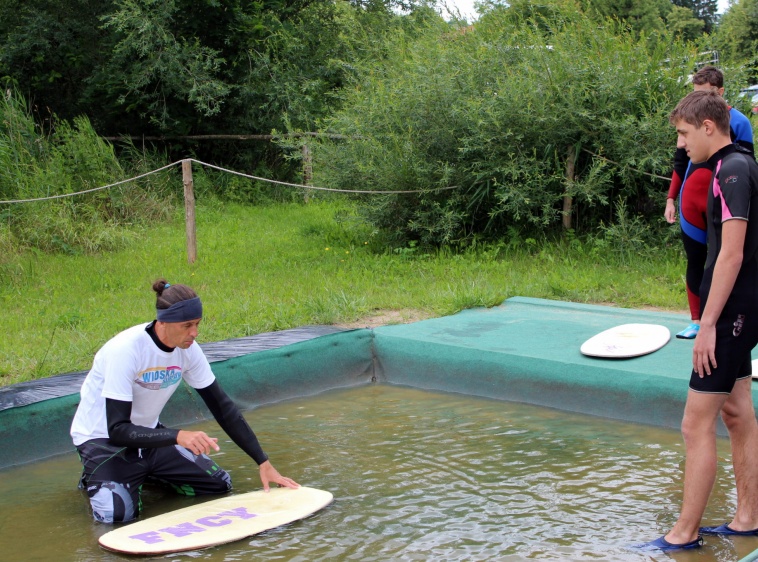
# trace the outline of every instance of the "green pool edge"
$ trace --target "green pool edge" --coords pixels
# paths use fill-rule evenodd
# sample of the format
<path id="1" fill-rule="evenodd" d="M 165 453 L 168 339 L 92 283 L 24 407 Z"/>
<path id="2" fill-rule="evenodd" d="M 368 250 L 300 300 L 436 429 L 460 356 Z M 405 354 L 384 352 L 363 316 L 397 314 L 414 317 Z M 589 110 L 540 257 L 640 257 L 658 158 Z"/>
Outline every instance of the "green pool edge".
<path id="1" fill-rule="evenodd" d="M 655 426 L 678 428 L 681 420 L 691 365 L 692 341 L 675 339 L 673 335 L 689 321 L 686 315 L 518 297 L 512 297 L 498 307 L 466 310 L 454 315 L 407 324 L 335 332 L 295 343 L 211 363 L 215 374 L 230 396 L 245 410 L 282 400 L 310 396 L 333 389 L 372 384 L 392 384 L 524 403 Z M 5 453 L 0 460 L 0 468 L 41 459 L 73 450 L 68 432 L 79 398 L 78 391 L 70 394 L 0 411 L 0 445 Z M 600 331 L 624 323 L 652 323 L 666 325 L 673 337 L 662 349 L 640 358 L 610 360 L 585 357 L 579 351 L 580 344 Z M 183 385 L 169 402 L 161 418 L 167 425 L 181 425 L 207 419 L 211 416 L 196 394 Z"/>

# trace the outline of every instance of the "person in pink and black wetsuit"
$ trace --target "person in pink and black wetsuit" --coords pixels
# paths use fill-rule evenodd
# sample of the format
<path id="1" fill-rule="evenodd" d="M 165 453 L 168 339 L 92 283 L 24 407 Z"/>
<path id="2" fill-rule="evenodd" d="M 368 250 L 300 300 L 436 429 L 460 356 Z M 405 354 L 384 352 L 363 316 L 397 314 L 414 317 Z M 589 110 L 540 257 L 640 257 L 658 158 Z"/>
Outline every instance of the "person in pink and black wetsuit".
<path id="1" fill-rule="evenodd" d="M 713 171 L 706 162 L 692 163 L 684 150 L 679 148 L 675 151 L 673 172 L 668 194 L 664 216 L 669 223 L 674 224 L 676 215 L 676 200 L 679 199 L 679 216 L 682 232 L 682 239 L 687 258 L 686 287 L 691 319 L 691 324 L 675 336 L 681 339 L 693 339 L 698 332 L 700 320 L 700 289 L 707 252 L 706 241 L 706 213 L 707 191 Z M 730 135 L 733 142 L 743 147 L 753 154 L 753 135 L 750 120 L 735 108 L 730 107 Z M 694 91 L 709 90 L 716 91 L 721 96 L 724 92 L 724 75 L 718 68 L 711 66 L 704 66 L 692 78 Z"/>
<path id="2" fill-rule="evenodd" d="M 702 544 L 702 535 L 758 536 L 758 424 L 752 398 L 752 369 L 751 352 L 758 342 L 758 165 L 751 154 L 731 141 L 729 107 L 720 95 L 713 91 L 696 91 L 685 97 L 672 112 L 669 120 L 677 129 L 677 146 L 686 150 L 693 163 L 706 162 L 713 172 L 707 195 L 707 256 L 700 293 L 701 324 L 693 345 L 692 366 L 682 424 L 686 455 L 684 466 L 684 491 L 680 515 L 669 532 L 657 539 L 637 547 L 664 551 L 697 548 Z M 731 521 L 715 526 L 699 527 L 718 473 L 717 421 L 720 416 L 729 435 L 737 502 L 735 513 Z"/>

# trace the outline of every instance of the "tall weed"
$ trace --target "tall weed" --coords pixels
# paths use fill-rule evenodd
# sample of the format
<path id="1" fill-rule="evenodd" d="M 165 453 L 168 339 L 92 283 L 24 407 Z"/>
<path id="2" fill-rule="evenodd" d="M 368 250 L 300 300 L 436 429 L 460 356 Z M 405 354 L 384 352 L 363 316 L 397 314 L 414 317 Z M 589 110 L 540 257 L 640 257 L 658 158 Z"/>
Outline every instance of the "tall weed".
<path id="1" fill-rule="evenodd" d="M 594 242 L 594 246 L 598 253 L 604 253 L 617 264 L 626 266 L 646 258 L 652 258 L 658 254 L 667 243 L 667 234 L 673 229 L 667 228 L 662 233 L 660 229 L 656 229 L 639 215 L 631 216 L 626 202 L 619 197 L 616 204 L 616 220 L 608 224 L 601 223 L 598 234 L 590 237 Z"/>
<path id="2" fill-rule="evenodd" d="M 123 225 L 141 225 L 171 216 L 173 202 L 163 197 L 162 190 L 147 190 L 142 186 L 129 183 L 84 194 L 72 195 L 114 183 L 129 176 L 117 158 L 113 146 L 100 139 L 86 117 L 78 117 L 72 123 L 53 119 L 51 130 L 42 131 L 19 95 L 11 94 L 4 97 L 0 103 L 1 126 L 0 131 L 0 193 L 4 201 L 13 200 L 44 199 L 40 201 L 0 205 L 0 214 L 6 229 L 3 237 L 16 248 L 31 247 L 47 252 L 90 253 L 121 248 L 134 238 L 134 233 L 123 229 Z M 63 198 L 54 198 L 62 195 L 71 195 Z"/>

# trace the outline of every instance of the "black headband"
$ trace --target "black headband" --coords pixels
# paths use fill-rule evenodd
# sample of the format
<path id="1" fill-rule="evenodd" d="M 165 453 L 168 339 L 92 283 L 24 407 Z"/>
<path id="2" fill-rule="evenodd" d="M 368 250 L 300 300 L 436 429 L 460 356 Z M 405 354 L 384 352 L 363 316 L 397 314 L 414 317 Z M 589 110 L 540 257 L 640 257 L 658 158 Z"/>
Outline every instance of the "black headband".
<path id="1" fill-rule="evenodd" d="M 162 322 L 175 323 L 198 319 L 202 317 L 202 304 L 199 297 L 188 299 L 172 304 L 168 309 L 157 309 L 157 320 Z"/>

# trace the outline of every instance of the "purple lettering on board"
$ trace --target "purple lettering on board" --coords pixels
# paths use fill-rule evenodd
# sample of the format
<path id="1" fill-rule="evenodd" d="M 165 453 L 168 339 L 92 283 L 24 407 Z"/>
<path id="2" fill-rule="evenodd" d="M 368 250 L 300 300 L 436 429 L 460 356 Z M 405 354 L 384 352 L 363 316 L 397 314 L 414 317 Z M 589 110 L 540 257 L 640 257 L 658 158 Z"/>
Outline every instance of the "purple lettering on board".
<path id="1" fill-rule="evenodd" d="M 244 520 L 256 517 L 258 515 L 253 513 L 248 513 L 245 507 L 239 507 L 232 510 L 222 512 L 217 515 L 219 516 L 223 516 L 238 517 Z"/>
<path id="2" fill-rule="evenodd" d="M 170 527 L 160 529 L 160 532 L 163 532 L 171 534 L 177 537 L 183 537 L 195 533 L 207 531 L 205 528 L 194 525 L 193 523 L 188 522 Z"/>
<path id="3" fill-rule="evenodd" d="M 163 541 L 158 532 L 154 531 L 149 531 L 151 532 L 142 533 L 135 535 L 130 536 L 129 538 L 142 541 L 148 544 L 153 544 L 158 543 Z"/>
<path id="4" fill-rule="evenodd" d="M 222 519 L 219 521 L 215 521 L 213 520 L 218 519 L 222 516 L 217 515 L 215 516 L 211 516 L 200 518 L 195 522 L 210 527 L 218 527 L 230 524 L 232 521 L 229 519 Z"/>

